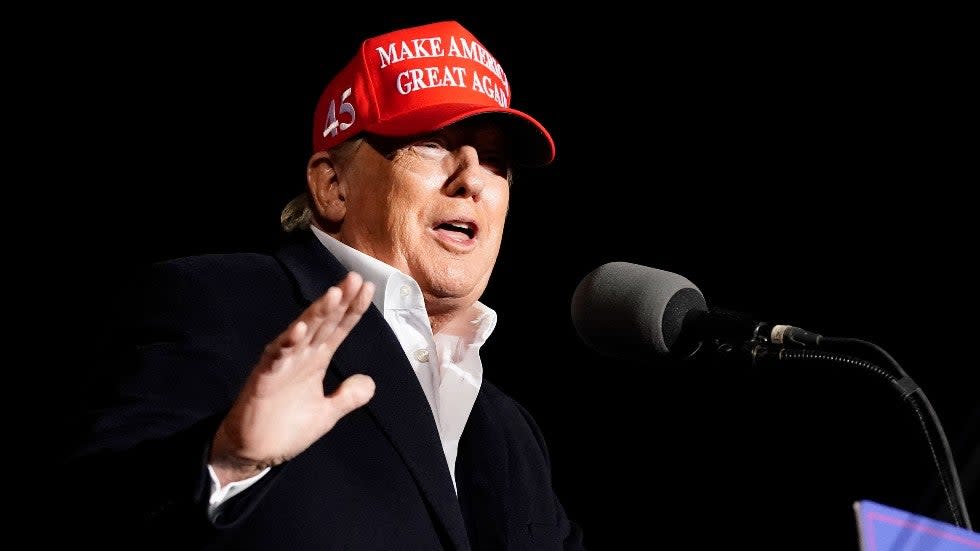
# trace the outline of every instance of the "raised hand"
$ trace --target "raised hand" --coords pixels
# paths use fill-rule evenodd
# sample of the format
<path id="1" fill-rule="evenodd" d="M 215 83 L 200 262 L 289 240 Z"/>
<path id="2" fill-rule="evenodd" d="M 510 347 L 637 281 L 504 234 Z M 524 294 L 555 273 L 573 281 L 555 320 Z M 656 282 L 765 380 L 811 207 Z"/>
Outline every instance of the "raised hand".
<path id="1" fill-rule="evenodd" d="M 266 347 L 231 409 L 220 425 L 213 440 L 210 462 L 222 485 L 258 474 L 263 468 L 277 465 L 295 457 L 332 428 L 341 417 L 368 402 L 374 394 L 375 386 L 371 377 L 358 374 L 350 376 L 329 397 L 323 393 L 323 378 L 334 352 L 371 303 L 375 286 L 351 271 L 338 285 L 330 288 L 304 311 L 290 326 Z"/>

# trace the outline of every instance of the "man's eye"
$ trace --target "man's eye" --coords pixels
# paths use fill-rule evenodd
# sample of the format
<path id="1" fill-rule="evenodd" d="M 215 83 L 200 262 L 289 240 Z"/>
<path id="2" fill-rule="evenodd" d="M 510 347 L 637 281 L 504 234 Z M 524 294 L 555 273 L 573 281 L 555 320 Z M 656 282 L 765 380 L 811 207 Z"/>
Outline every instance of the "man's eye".
<path id="1" fill-rule="evenodd" d="M 487 168 L 496 174 L 501 175 L 506 175 L 511 165 L 505 157 L 497 155 L 480 155 L 480 164 Z"/>
<path id="2" fill-rule="evenodd" d="M 416 142 L 415 146 L 419 147 L 431 149 L 446 149 L 447 145 L 445 141 L 433 139 L 421 140 L 423 141 Z"/>

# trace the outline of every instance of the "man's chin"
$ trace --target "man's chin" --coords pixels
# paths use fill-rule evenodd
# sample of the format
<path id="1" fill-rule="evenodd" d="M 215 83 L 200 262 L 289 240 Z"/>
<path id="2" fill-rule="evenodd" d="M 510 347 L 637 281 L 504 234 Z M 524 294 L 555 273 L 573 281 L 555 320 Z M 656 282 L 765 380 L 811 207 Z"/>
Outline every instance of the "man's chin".
<path id="1" fill-rule="evenodd" d="M 473 280 L 472 276 L 467 276 L 461 275 L 454 277 L 443 274 L 439 274 L 439 276 L 427 279 L 424 285 L 421 280 L 419 283 L 426 297 L 438 300 L 452 301 L 453 300 L 464 301 L 468 300 L 474 303 L 479 297 L 483 289 L 478 289 L 478 283 Z"/>

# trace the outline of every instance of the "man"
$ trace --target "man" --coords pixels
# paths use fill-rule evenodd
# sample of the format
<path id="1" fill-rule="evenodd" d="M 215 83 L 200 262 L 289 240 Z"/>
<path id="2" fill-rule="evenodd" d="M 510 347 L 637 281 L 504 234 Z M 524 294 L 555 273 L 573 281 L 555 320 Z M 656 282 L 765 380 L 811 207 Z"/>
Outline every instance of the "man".
<path id="1" fill-rule="evenodd" d="M 352 60 L 326 87 L 316 109 L 307 191 L 283 212 L 283 225 L 294 237 L 274 255 L 243 254 L 191 257 L 155 265 L 135 306 L 138 319 L 130 326 L 116 393 L 94 419 L 92 435 L 71 463 L 73 496 L 82 500 L 80 529 L 103 544 L 182 549 L 581 549 L 581 533 L 566 515 L 551 486 L 549 457 L 541 434 L 527 411 L 484 379 L 479 350 L 493 330 L 497 315 L 478 300 L 486 287 L 500 247 L 508 205 L 512 166 L 549 164 L 556 154 L 550 134 L 532 117 L 511 108 L 508 77 L 492 54 L 457 22 L 442 22 L 397 31 L 366 40 Z"/>

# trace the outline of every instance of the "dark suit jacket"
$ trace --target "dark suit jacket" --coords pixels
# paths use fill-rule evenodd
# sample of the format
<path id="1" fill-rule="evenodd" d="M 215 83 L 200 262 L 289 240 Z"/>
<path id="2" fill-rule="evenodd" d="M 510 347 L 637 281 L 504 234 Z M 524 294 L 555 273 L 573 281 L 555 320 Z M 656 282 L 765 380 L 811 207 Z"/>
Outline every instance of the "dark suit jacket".
<path id="1" fill-rule="evenodd" d="M 329 393 L 348 375 L 365 372 L 376 381 L 376 394 L 368 405 L 344 417 L 332 430 L 297 457 L 272 470 L 254 486 L 228 501 L 215 522 L 208 522 L 205 511 L 209 486 L 205 459 L 213 433 L 266 344 L 279 334 L 307 305 L 344 276 L 347 270 L 309 233 L 270 256 L 255 254 L 211 255 L 186 258 L 154 265 L 144 291 L 128 301 L 138 316 L 127 325 L 129 345 L 115 363 L 118 390 L 96 410 L 89 435 L 69 465 L 69 481 L 61 493 L 78 521 L 70 527 L 79 538 L 99 544 L 130 547 L 321 550 L 578 549 L 582 547 L 580 529 L 569 521 L 551 486 L 549 458 L 542 436 L 528 412 L 485 379 L 460 442 L 456 470 L 459 496 L 454 491 L 430 408 L 403 350 L 381 314 L 372 306 L 337 351 L 323 384 Z"/>

